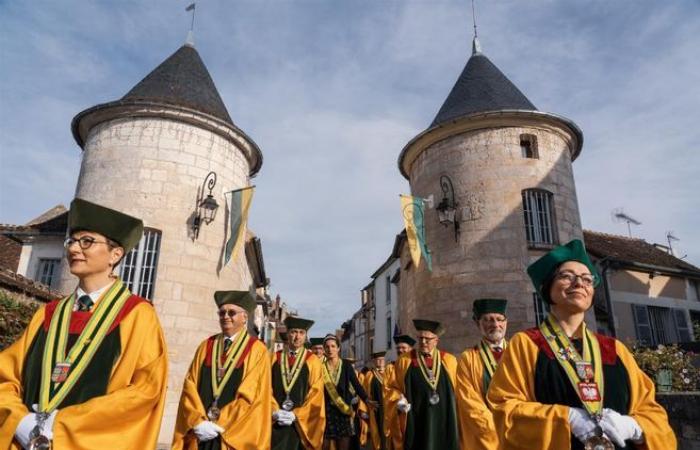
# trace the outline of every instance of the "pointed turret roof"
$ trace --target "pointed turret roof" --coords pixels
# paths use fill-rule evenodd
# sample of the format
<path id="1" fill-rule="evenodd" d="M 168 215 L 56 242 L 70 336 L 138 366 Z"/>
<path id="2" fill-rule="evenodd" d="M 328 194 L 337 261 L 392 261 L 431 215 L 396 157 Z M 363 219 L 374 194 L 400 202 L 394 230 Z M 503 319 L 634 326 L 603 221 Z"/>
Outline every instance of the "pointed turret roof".
<path id="1" fill-rule="evenodd" d="M 189 108 L 211 115 L 228 123 L 233 124 L 232 120 L 204 63 L 193 45 L 185 44 L 159 65 L 127 93 L 120 101 L 125 102 L 136 100 L 143 100 L 156 101 Z"/>
<path id="2" fill-rule="evenodd" d="M 476 37 L 473 46 L 473 52 L 457 81 L 431 124 L 430 128 L 469 114 L 503 110 L 517 110 L 536 111 L 537 109 L 517 87 L 482 53 Z"/>

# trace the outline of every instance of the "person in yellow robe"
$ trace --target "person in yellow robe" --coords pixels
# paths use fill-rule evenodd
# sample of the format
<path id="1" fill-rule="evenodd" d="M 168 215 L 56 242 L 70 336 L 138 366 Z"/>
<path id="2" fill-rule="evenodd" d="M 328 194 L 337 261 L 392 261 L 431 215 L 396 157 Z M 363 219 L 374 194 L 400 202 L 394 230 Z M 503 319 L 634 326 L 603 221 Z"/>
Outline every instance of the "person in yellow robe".
<path id="1" fill-rule="evenodd" d="M 384 422 L 384 415 L 385 367 L 385 359 L 386 351 L 376 352 L 371 355 L 373 368 L 365 373 L 362 382 L 364 388 L 367 393 L 369 398 L 377 403 L 378 407 L 375 409 L 369 409 L 368 414 L 368 437 L 367 442 L 370 449 L 377 450 L 388 450 L 387 437 L 385 433 Z"/>
<path id="2" fill-rule="evenodd" d="M 445 331 L 444 326 L 434 320 L 414 319 L 413 322 L 417 332 L 418 348 L 399 358 L 395 364 L 395 371 L 391 381 L 393 389 L 404 395 L 397 400 L 392 399 L 387 407 L 396 409 L 404 416 L 405 424 L 399 450 L 458 450 L 459 443 L 458 421 L 454 388 L 456 380 L 457 359 L 452 355 L 438 349 L 439 338 Z"/>
<path id="3" fill-rule="evenodd" d="M 507 299 L 478 299 L 473 302 L 473 319 L 480 332 L 482 339 L 477 345 L 464 351 L 460 356 L 458 364 L 456 391 L 460 430 L 460 446 L 462 450 L 498 450 L 498 439 L 493 420 L 493 416 L 486 404 L 486 393 L 492 377 L 506 345 L 505 337 L 507 329 L 506 309 Z"/>
<path id="4" fill-rule="evenodd" d="M 143 227 L 141 220 L 108 208 L 77 198 L 71 204 L 68 221 L 69 238 L 65 240 L 66 259 L 71 271 L 79 280 L 75 291 L 65 298 L 48 303 L 37 310 L 28 326 L 16 342 L 0 353 L 0 449 L 47 448 L 76 450 L 101 448 L 120 449 L 155 449 L 163 411 L 167 378 L 167 353 L 161 326 L 150 302 L 129 292 L 124 283 L 113 274 L 113 270 L 126 253 L 136 245 L 141 238 Z"/>
<path id="5" fill-rule="evenodd" d="M 593 448 L 598 449 L 674 450 L 677 444 L 665 411 L 656 401 L 654 384 L 640 369 L 626 347 L 616 339 L 589 331 L 584 321 L 584 314 L 592 306 L 594 293 L 599 277 L 580 240 L 574 240 L 550 251 L 527 268 L 536 291 L 550 306 L 552 313 L 537 327 L 515 334 L 509 343 L 490 385 L 487 398 L 493 410 L 494 420 L 502 449 L 531 449 L 556 450 Z"/>
<path id="6" fill-rule="evenodd" d="M 325 425 L 325 401 L 321 362 L 312 352 L 304 347 L 308 330 L 315 323 L 310 320 L 289 316 L 284 321 L 287 331 L 287 349 L 274 353 L 272 364 L 272 409 L 273 413 L 272 450 L 321 450 Z"/>
<path id="7" fill-rule="evenodd" d="M 264 344 L 247 332 L 246 324 L 256 305 L 253 297 L 248 291 L 217 291 L 214 296 L 217 305 L 221 332 L 206 339 L 199 345 L 185 379 L 178 409 L 172 449 L 203 450 L 233 449 L 238 450 L 263 450 L 270 449 L 272 418 L 271 370 L 270 357 Z"/>
<path id="8" fill-rule="evenodd" d="M 385 381 L 384 385 L 385 389 L 383 400 L 384 424 L 384 433 L 388 438 L 388 442 L 391 449 L 396 449 L 400 448 L 403 437 L 403 426 L 400 415 L 394 407 L 389 407 L 390 404 L 394 404 L 399 401 L 402 395 L 400 392 L 392 388 L 392 381 L 395 367 L 395 363 L 393 362 L 386 365 L 385 372 Z M 411 336 L 403 334 L 394 337 L 393 339 L 398 360 L 402 355 L 410 353 L 416 342 Z"/>

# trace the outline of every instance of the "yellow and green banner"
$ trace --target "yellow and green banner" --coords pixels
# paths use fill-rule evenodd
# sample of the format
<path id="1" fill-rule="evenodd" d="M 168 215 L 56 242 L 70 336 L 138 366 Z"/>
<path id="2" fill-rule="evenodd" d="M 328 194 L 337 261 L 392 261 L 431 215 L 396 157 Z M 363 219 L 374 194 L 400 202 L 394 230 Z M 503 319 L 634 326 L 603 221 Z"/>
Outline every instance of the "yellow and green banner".
<path id="1" fill-rule="evenodd" d="M 408 195 L 400 195 L 402 212 L 404 220 L 408 244 L 413 264 L 417 267 L 419 266 L 421 253 L 425 260 L 429 271 L 432 271 L 432 259 L 426 243 L 424 221 L 424 199 Z"/>
<path id="2" fill-rule="evenodd" d="M 230 215 L 229 219 L 230 229 L 229 238 L 226 244 L 224 266 L 237 255 L 238 251 L 245 241 L 245 234 L 249 208 L 251 204 L 255 185 L 240 189 L 231 191 Z"/>

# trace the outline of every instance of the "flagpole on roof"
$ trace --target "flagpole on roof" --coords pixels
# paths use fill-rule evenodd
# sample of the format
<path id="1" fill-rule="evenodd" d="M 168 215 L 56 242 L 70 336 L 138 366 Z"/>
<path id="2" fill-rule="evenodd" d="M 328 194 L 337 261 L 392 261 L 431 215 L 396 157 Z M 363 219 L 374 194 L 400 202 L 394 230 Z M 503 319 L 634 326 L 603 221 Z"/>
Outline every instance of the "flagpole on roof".
<path id="1" fill-rule="evenodd" d="M 186 40 L 186 44 L 190 46 L 194 47 L 194 36 L 193 31 L 195 19 L 196 9 L 196 5 L 195 3 L 191 3 L 186 9 L 187 12 L 191 11 L 192 13 L 190 31 L 189 29 L 188 35 Z"/>

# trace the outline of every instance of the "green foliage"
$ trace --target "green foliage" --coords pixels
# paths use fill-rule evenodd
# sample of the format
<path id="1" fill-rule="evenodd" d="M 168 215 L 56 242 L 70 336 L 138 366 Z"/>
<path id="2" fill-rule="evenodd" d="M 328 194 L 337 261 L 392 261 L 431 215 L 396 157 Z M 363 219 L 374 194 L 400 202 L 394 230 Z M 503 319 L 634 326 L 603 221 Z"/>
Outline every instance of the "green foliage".
<path id="1" fill-rule="evenodd" d="M 672 377 L 672 391 L 696 391 L 700 380 L 700 370 L 691 363 L 695 353 L 690 352 L 686 352 L 673 345 L 666 346 L 660 345 L 656 348 L 646 348 L 638 346 L 633 347 L 633 354 L 639 366 L 652 380 L 656 380 L 656 376 L 660 370 L 666 369 L 671 371 Z"/>
<path id="2" fill-rule="evenodd" d="M 38 305 L 18 301 L 9 294 L 0 290 L 0 351 L 13 343 L 26 328 L 34 313 L 38 309 Z"/>

